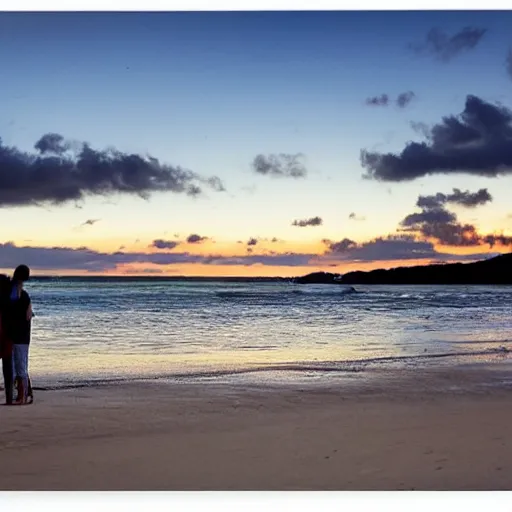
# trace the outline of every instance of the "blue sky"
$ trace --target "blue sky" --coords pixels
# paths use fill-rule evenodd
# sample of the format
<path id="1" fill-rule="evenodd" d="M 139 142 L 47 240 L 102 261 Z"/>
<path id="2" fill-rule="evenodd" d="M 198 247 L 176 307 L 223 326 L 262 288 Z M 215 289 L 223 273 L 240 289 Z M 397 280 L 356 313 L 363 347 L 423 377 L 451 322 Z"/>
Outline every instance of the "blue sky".
<path id="1" fill-rule="evenodd" d="M 0 242 L 37 247 L 82 247 L 109 253 L 122 246 L 140 252 L 158 238 L 179 240 L 194 232 L 213 239 L 224 256 L 238 240 L 279 237 L 287 243 L 285 252 L 318 253 L 322 239 L 338 240 L 348 238 L 358 243 L 393 234 L 402 219 L 414 210 L 418 195 L 449 193 L 454 187 L 472 191 L 487 187 L 494 200 L 478 209 L 455 209 L 461 221 L 474 223 L 482 231 L 512 234 L 508 202 L 511 176 L 492 178 L 467 173 L 430 175 L 411 181 L 386 183 L 362 178 L 360 150 L 399 153 L 410 140 L 420 141 L 423 137 L 411 128 L 411 121 L 433 125 L 446 116 L 462 113 L 468 93 L 488 102 L 511 106 L 512 81 L 504 65 L 511 39 L 511 12 L 442 12 L 199 12 L 191 13 L 1 13 L 0 17 L 0 60 L 2 67 L 0 135 L 4 144 L 29 152 L 44 133 L 57 133 L 70 140 L 88 142 L 96 150 L 114 147 L 123 152 L 154 156 L 164 163 L 189 169 L 203 176 L 219 176 L 227 192 L 207 190 L 204 198 L 159 191 L 146 200 L 128 195 L 108 197 L 88 196 L 79 204 L 4 207 Z M 452 36 L 468 26 L 487 29 L 479 43 L 444 62 L 431 55 L 417 55 L 408 45 L 422 42 L 434 26 Z M 278 178 L 255 173 L 250 164 L 257 154 L 301 154 L 308 173 L 306 179 Z M 322 217 L 321 226 L 302 228 L 290 226 L 294 219 Z M 365 99 L 383 94 L 390 96 L 389 106 L 367 106 Z M 415 97 L 404 109 L 392 104 L 399 94 L 411 91 Z M 94 224 L 80 227 L 87 219 L 101 219 Z M 475 254 L 487 251 L 485 247 L 472 247 Z M 349 220 L 350 212 L 366 220 Z M 447 252 L 459 254 L 461 246 Z"/>

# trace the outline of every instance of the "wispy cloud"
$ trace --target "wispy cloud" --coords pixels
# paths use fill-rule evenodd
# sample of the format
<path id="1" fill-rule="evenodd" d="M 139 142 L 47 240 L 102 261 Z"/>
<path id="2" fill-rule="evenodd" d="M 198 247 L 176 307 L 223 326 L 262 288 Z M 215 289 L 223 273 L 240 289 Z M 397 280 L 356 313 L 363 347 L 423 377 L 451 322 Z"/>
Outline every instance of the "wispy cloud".
<path id="1" fill-rule="evenodd" d="M 389 95 L 387 94 L 380 94 L 382 95 L 370 97 L 365 100 L 366 105 L 371 106 L 388 106 L 390 101 Z"/>
<path id="2" fill-rule="evenodd" d="M 302 153 L 290 154 L 280 153 L 282 154 L 272 154 L 266 155 L 260 154 L 255 157 L 252 163 L 252 167 L 255 172 L 263 175 L 267 175 L 277 177 L 300 178 L 305 178 L 307 175 L 307 169 L 302 161 L 303 157 Z"/>
<path id="3" fill-rule="evenodd" d="M 383 94 L 367 98 L 365 101 L 366 106 L 379 107 L 386 107 L 390 106 L 393 101 L 389 95 L 385 93 Z M 400 93 L 394 101 L 397 107 L 402 108 L 406 108 L 412 101 L 416 96 L 414 92 L 410 91 L 405 91 L 407 92 Z"/>
<path id="4" fill-rule="evenodd" d="M 349 220 L 360 221 L 365 221 L 366 219 L 366 217 L 357 215 L 355 212 L 353 212 L 348 215 Z"/>
<path id="5" fill-rule="evenodd" d="M 97 223 L 98 221 L 99 223 L 101 219 L 89 219 L 80 225 L 83 226 L 91 226 Z"/>
<path id="6" fill-rule="evenodd" d="M 159 249 L 166 249 L 168 250 L 173 249 L 179 245 L 179 242 L 174 241 L 170 240 L 156 239 L 151 243 L 150 247 L 156 248 Z"/>
<path id="7" fill-rule="evenodd" d="M 431 131 L 429 127 L 426 123 L 422 122 L 411 121 L 410 124 L 411 128 L 417 133 L 427 139 L 431 136 L 430 135 Z"/>
<path id="8" fill-rule="evenodd" d="M 202 242 L 208 239 L 208 237 L 197 235 L 199 234 L 192 234 L 187 237 L 187 243 L 192 244 L 197 244 Z"/>
<path id="9" fill-rule="evenodd" d="M 507 55 L 505 63 L 507 73 L 512 80 L 512 49 L 509 49 Z"/>
<path id="10" fill-rule="evenodd" d="M 310 218 L 299 220 L 295 220 L 292 222 L 292 226 L 301 227 L 315 226 L 319 226 L 323 224 L 323 219 L 318 216 Z"/>
<path id="11" fill-rule="evenodd" d="M 466 27 L 461 30 L 451 35 L 438 28 L 433 28 L 427 33 L 425 38 L 422 42 L 409 44 L 409 48 L 418 55 L 427 55 L 431 56 L 437 60 L 447 62 L 461 54 L 469 51 L 475 48 L 481 41 L 488 29 L 473 27 Z"/>
<path id="12" fill-rule="evenodd" d="M 134 275 L 138 274 L 141 275 L 156 275 L 163 274 L 164 270 L 160 268 L 130 268 L 128 272 L 126 272 L 127 274 Z"/>
<path id="13" fill-rule="evenodd" d="M 414 92 L 410 91 L 406 91 L 408 92 L 400 93 L 396 100 L 396 105 L 400 108 L 404 108 L 408 106 L 413 100 L 416 96 Z"/>

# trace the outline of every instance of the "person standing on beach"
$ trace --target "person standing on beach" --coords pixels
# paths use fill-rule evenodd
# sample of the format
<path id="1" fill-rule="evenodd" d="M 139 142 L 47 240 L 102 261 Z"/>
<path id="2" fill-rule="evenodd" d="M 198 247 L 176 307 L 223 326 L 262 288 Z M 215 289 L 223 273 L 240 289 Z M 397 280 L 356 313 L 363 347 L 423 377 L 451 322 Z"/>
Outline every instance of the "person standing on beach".
<path id="1" fill-rule="evenodd" d="M 2 360 L 2 370 L 4 382 L 5 400 L 6 405 L 12 405 L 13 397 L 13 384 L 14 380 L 13 369 L 13 352 L 12 343 L 7 333 L 8 322 L 7 320 L 9 296 L 11 289 L 11 280 L 5 275 L 0 275 L 0 357 Z"/>
<path id="2" fill-rule="evenodd" d="M 12 342 L 13 352 L 14 369 L 18 383 L 18 396 L 16 402 L 17 405 L 26 404 L 29 390 L 28 361 L 28 357 L 31 334 L 31 321 L 33 316 L 31 302 L 29 295 L 23 288 L 23 284 L 30 278 L 30 269 L 25 265 L 19 265 L 15 270 L 13 276 L 11 289 L 5 316 L 7 326 L 6 333 L 8 337 Z"/>

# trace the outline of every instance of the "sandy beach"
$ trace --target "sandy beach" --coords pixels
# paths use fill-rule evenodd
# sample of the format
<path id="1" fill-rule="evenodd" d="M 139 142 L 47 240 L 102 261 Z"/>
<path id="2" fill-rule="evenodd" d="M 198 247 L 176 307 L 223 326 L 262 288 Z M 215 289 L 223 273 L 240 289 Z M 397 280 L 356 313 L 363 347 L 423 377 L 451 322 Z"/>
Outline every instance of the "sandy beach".
<path id="1" fill-rule="evenodd" d="M 506 377 L 507 370 L 451 369 L 419 372 L 404 371 L 390 379 L 366 380 L 364 385 L 265 386 L 236 386 L 232 384 L 209 382 L 151 382 L 102 387 L 38 392 L 33 406 L 0 408 L 0 451 L 1 455 L 0 486 L 1 490 L 401 490 L 494 490 L 511 488 L 512 444 L 510 437 L 512 389 L 493 385 Z"/>

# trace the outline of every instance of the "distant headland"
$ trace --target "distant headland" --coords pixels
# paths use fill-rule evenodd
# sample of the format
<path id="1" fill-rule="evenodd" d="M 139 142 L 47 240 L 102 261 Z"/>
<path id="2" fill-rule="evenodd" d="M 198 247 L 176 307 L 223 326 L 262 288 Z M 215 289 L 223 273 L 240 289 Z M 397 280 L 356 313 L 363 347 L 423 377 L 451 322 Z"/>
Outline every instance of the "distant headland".
<path id="1" fill-rule="evenodd" d="M 435 264 L 421 266 L 401 267 L 390 269 L 379 269 L 371 271 L 355 271 L 344 274 L 340 274 L 325 272 L 315 272 L 299 277 L 292 278 L 278 277 L 251 277 L 189 276 L 143 275 L 69 276 L 34 276 L 33 281 L 53 281 L 57 280 L 99 282 L 181 281 L 251 283 L 280 282 L 287 283 L 292 282 L 300 284 L 323 284 L 346 285 L 369 284 L 479 284 L 495 284 L 512 285 L 512 252 L 488 259 L 470 263 Z"/>
<path id="2" fill-rule="evenodd" d="M 317 272 L 293 279 L 295 283 L 304 284 L 333 284 L 337 285 L 376 284 L 400 285 L 415 284 L 419 285 L 424 284 L 499 284 L 508 285 L 512 284 L 512 252 L 488 259 L 470 263 L 434 264 L 421 266 L 401 267 L 390 269 L 380 269 L 369 271 L 354 271 L 343 275 L 324 272 Z"/>

